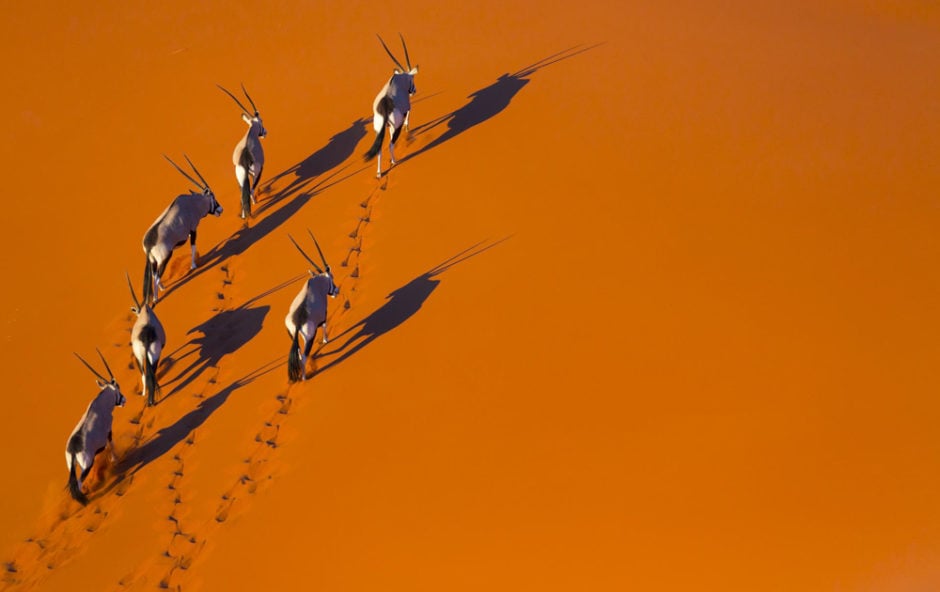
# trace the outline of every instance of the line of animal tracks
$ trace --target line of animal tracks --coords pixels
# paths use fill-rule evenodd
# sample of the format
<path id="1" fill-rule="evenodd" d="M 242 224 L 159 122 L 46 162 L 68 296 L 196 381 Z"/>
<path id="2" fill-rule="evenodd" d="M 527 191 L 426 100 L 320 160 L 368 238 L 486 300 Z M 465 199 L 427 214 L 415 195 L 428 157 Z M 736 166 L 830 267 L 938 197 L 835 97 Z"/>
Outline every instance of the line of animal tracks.
<path id="1" fill-rule="evenodd" d="M 166 357 L 166 363 L 159 371 L 164 397 L 184 397 L 192 402 L 185 417 L 174 419 L 158 407 L 146 408 L 136 397 L 131 400 L 141 408 L 136 414 L 115 417 L 114 438 L 118 457 L 114 464 L 98 467 L 90 480 L 92 493 L 90 505 L 81 507 L 61 491 L 51 511 L 42 517 L 33 535 L 20 544 L 6 563 L 0 590 L 33 589 L 61 566 L 81 553 L 98 531 L 120 512 L 129 494 L 155 495 L 166 514 L 162 525 L 155 526 L 159 550 L 136 565 L 114 584 L 113 590 L 183 589 L 193 566 L 212 539 L 238 514 L 249 510 L 253 497 L 276 480 L 278 449 L 290 443 L 288 424 L 297 398 L 311 393 L 302 382 L 279 389 L 259 408 L 250 438 L 232 445 L 233 457 L 229 467 L 199 467 L 221 475 L 233 475 L 229 484 L 215 494 L 214 509 L 190 487 L 193 456 L 200 444 L 203 423 L 234 391 L 270 371 L 284 371 L 285 356 L 276 357 L 238 379 L 223 378 L 245 370 L 232 367 L 225 355 L 209 357 L 212 364 L 195 369 L 183 361 L 194 354 L 192 339 Z M 334 271 L 341 296 L 329 311 L 329 326 L 338 327 L 356 299 L 359 284 L 364 241 L 379 197 L 389 188 L 388 174 L 377 180 L 356 209 L 358 213 L 349 228 L 347 253 Z M 219 316 L 250 303 L 234 302 L 239 252 L 200 272 L 216 274 L 218 283 L 216 292 L 203 300 L 207 314 Z M 128 338 L 135 316 L 124 316 L 105 355 L 118 361 L 129 354 Z M 261 224 L 265 216 L 279 213 L 261 210 L 255 224 Z M 274 290 L 293 284 L 299 278 L 293 278 Z M 185 286 L 169 286 L 168 295 Z M 315 369 L 308 382 L 317 382 Z"/>

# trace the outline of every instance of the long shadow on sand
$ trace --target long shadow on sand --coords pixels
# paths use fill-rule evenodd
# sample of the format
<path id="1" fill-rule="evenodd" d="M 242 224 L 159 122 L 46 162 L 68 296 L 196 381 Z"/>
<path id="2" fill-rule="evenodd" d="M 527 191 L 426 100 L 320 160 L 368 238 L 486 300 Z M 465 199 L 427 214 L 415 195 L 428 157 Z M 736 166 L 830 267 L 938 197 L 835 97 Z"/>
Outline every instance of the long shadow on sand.
<path id="1" fill-rule="evenodd" d="M 265 318 L 270 309 L 268 305 L 252 308 L 246 304 L 236 309 L 220 311 L 205 322 L 189 330 L 187 335 L 201 332 L 202 336 L 191 340 L 183 347 L 195 344 L 196 348 L 175 359 L 174 366 L 191 355 L 197 354 L 196 360 L 178 374 L 176 378 L 165 385 L 177 383 L 165 398 L 172 396 L 189 386 L 201 376 L 207 369 L 218 366 L 222 358 L 236 351 L 247 343 L 260 332 Z"/>
<path id="2" fill-rule="evenodd" d="M 306 184 L 342 164 L 350 157 L 358 144 L 365 136 L 367 119 L 361 118 L 352 122 L 349 127 L 331 137 L 327 145 L 270 179 L 264 186 L 269 188 L 285 177 L 293 176 L 289 183 L 275 194 L 272 199 L 264 201 L 258 210 L 259 214 L 263 212 L 280 201 L 302 190 Z"/>
<path id="3" fill-rule="evenodd" d="M 575 46 L 542 59 L 512 74 L 503 74 L 498 77 L 495 83 L 469 94 L 470 102 L 458 109 L 413 129 L 412 134 L 419 135 L 426 133 L 446 123 L 447 129 L 439 136 L 426 145 L 401 159 L 398 163 L 403 163 L 448 141 L 462 133 L 494 117 L 507 108 L 514 97 L 529 83 L 532 76 L 540 70 L 548 66 L 570 58 L 597 47 L 594 45 L 589 47 Z"/>
<path id="4" fill-rule="evenodd" d="M 259 368 L 234 382 L 217 393 L 204 400 L 194 409 L 172 424 L 159 430 L 156 435 L 142 446 L 132 449 L 119 460 L 116 466 L 116 472 L 121 475 L 121 479 L 125 478 L 128 471 L 136 472 L 154 460 L 164 455 L 206 421 L 215 411 L 221 407 L 234 392 L 279 367 L 283 362 L 283 358 L 279 358 Z"/>
<path id="5" fill-rule="evenodd" d="M 369 168 L 364 166 L 348 171 L 354 163 L 349 163 L 339 168 L 354 152 L 357 144 L 365 135 L 364 118 L 355 121 L 347 128 L 332 136 L 327 145 L 275 176 L 263 186 L 269 188 L 277 181 L 289 175 L 295 176 L 286 187 L 265 198 L 254 213 L 252 223 L 245 225 L 230 237 L 217 245 L 201 257 L 200 266 L 168 287 L 162 296 L 166 297 L 197 277 L 229 258 L 243 253 L 254 244 L 282 225 L 308 203 L 310 199 L 337 184 Z"/>
<path id="6" fill-rule="evenodd" d="M 369 345 L 376 339 L 400 326 L 418 312 L 439 284 L 439 276 L 452 267 L 484 252 L 496 246 L 510 237 L 506 237 L 483 247 L 482 242 L 466 249 L 410 281 L 387 296 L 387 302 L 368 316 L 333 339 L 332 344 L 346 337 L 345 341 L 334 350 L 322 353 L 317 357 L 338 356 L 321 367 L 321 372 L 339 364 Z"/>

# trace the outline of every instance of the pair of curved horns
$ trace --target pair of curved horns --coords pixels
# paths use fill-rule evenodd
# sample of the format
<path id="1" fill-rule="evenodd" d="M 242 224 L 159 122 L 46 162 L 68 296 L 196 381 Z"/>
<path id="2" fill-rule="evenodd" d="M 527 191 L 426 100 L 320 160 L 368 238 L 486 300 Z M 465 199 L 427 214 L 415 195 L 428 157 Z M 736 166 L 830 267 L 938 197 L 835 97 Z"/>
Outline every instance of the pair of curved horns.
<path id="1" fill-rule="evenodd" d="M 185 153 L 184 152 L 184 157 L 192 169 L 202 182 L 201 184 L 188 174 L 166 155 L 163 155 L 166 160 L 171 164 L 185 177 L 195 185 L 202 191 L 210 189 L 208 184 L 199 172 Z"/>
<path id="2" fill-rule="evenodd" d="M 241 88 L 246 97 L 251 105 L 252 109 L 250 110 L 244 107 L 244 106 L 235 95 L 220 85 L 217 84 L 218 88 L 219 88 L 234 100 L 239 107 L 247 114 L 253 112 L 255 116 L 259 116 L 259 112 L 244 86 L 245 85 L 241 84 Z"/>
<path id="3" fill-rule="evenodd" d="M 378 39 L 387 53 L 401 72 L 409 72 L 413 69 L 410 62 L 410 58 L 408 52 L 404 39 L 401 33 L 399 33 L 405 56 L 406 63 L 408 67 L 405 69 L 388 48 L 383 39 L 377 34 Z"/>
<path id="4" fill-rule="evenodd" d="M 139 312 L 141 309 L 141 305 L 139 301 L 133 288 L 131 280 L 128 273 L 125 270 L 125 274 L 127 281 L 132 297 L 134 303 Z"/>
<path id="5" fill-rule="evenodd" d="M 75 352 L 72 353 L 102 382 L 107 383 L 114 383 L 115 381 L 114 376 L 108 364 L 103 355 L 97 347 L 96 351 L 101 359 L 111 379 L 106 379 L 99 373 L 85 360 L 81 356 Z"/>
<path id="6" fill-rule="evenodd" d="M 318 273 L 324 273 L 324 270 L 319 267 L 303 250 L 289 233 L 288 237 L 301 254 L 311 265 Z M 307 229 L 308 234 L 314 242 L 324 267 L 327 273 L 330 273 L 330 266 L 326 261 L 322 251 L 315 237 L 311 231 Z"/>

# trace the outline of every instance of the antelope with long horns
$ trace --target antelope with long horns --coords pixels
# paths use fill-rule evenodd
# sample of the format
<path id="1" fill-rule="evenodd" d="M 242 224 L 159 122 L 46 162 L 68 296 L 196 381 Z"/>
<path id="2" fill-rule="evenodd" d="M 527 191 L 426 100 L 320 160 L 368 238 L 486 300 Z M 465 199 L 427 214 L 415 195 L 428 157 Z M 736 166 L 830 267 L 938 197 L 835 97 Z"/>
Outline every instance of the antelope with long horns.
<path id="1" fill-rule="evenodd" d="M 365 161 L 371 160 L 378 154 L 377 177 L 382 177 L 381 156 L 386 127 L 390 127 L 392 131 L 389 143 L 390 167 L 395 164 L 394 145 L 403 126 L 407 130 L 411 107 L 410 98 L 416 91 L 414 77 L 418 72 L 418 65 L 412 67 L 403 36 L 399 33 L 404 52 L 407 70 L 394 56 L 380 36 L 377 35 L 383 47 L 396 65 L 393 74 L 377 95 L 373 104 L 374 119 L 373 123 L 376 137 L 371 147 L 365 154 Z"/>
<path id="2" fill-rule="evenodd" d="M 113 411 L 115 407 L 124 407 L 126 400 L 101 351 L 96 349 L 110 377 L 106 379 L 75 352 L 76 357 L 95 375 L 97 384 L 100 391 L 90 404 L 68 439 L 65 456 L 69 472 L 68 489 L 73 498 L 85 506 L 89 501 L 82 489 L 83 482 L 91 470 L 97 455 L 110 445 L 112 460 L 114 456 L 112 434 Z M 81 469 L 81 474 L 76 478 L 75 469 L 76 463 Z"/>
<path id="3" fill-rule="evenodd" d="M 306 282 L 291 304 L 290 310 L 285 319 L 285 324 L 292 341 L 288 359 L 288 375 L 290 383 L 306 379 L 306 364 L 312 348 L 318 328 L 322 328 L 323 335 L 322 340 L 324 344 L 328 341 L 326 325 L 327 315 L 327 296 L 334 297 L 338 294 L 339 290 L 334 281 L 330 265 L 326 261 L 322 251 L 312 232 L 308 231 L 318 251 L 323 265 L 322 269 L 310 258 L 289 234 L 288 237 L 304 258 L 309 262 L 313 269 L 308 270 L 311 276 Z M 301 356 L 299 340 L 302 336 L 304 343 L 304 350 Z"/>
<path id="4" fill-rule="evenodd" d="M 147 396 L 147 406 L 155 405 L 156 392 L 159 388 L 156 378 L 156 370 L 163 349 L 166 343 L 166 336 L 164 328 L 155 314 L 151 305 L 146 302 L 141 303 L 137 298 L 129 276 L 125 273 L 134 305 L 131 309 L 138 317 L 132 329 L 131 336 L 132 349 L 138 368 L 141 373 L 142 387 L 142 396 Z"/>
<path id="5" fill-rule="evenodd" d="M 254 195 L 260 180 L 264 164 L 264 154 L 260 139 L 265 137 L 267 133 L 258 110 L 242 83 L 241 88 L 252 108 L 248 110 L 235 95 L 220 85 L 216 85 L 232 98 L 242 111 L 242 119 L 247 123 L 249 127 L 245 135 L 236 145 L 233 155 L 233 162 L 236 176 L 241 192 L 241 218 L 245 218 L 251 215 L 251 205 L 256 203 Z"/>
<path id="6" fill-rule="evenodd" d="M 146 260 L 143 282 L 143 301 L 152 304 L 156 303 L 159 290 L 164 289 L 161 279 L 174 249 L 183 244 L 189 238 L 192 256 L 191 269 L 196 269 L 196 245 L 197 227 L 201 219 L 209 214 L 219 217 L 223 210 L 209 186 L 188 157 L 184 154 L 187 161 L 202 183 L 198 182 L 168 157 L 164 156 L 179 172 L 197 187 L 201 191 L 179 195 L 155 221 L 144 235 L 143 244 Z"/>

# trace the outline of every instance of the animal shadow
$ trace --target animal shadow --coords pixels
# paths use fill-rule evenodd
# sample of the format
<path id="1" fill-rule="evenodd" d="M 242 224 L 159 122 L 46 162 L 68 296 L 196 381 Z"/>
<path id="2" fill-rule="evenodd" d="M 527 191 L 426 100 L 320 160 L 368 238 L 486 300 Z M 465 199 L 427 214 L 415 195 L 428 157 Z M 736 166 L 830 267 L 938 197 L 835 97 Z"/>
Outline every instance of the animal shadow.
<path id="1" fill-rule="evenodd" d="M 236 309 L 220 311 L 205 322 L 189 330 L 187 335 L 201 332 L 201 336 L 191 340 L 187 345 L 196 345 L 197 348 L 177 358 L 176 365 L 186 358 L 198 352 L 196 359 L 180 372 L 172 382 L 180 381 L 167 396 L 171 396 L 191 385 L 206 369 L 218 366 L 222 358 L 238 350 L 260 332 L 265 318 L 271 307 L 266 305 L 254 308 L 244 305 Z"/>
<path id="2" fill-rule="evenodd" d="M 439 276 L 452 267 L 484 252 L 509 239 L 509 236 L 486 246 L 481 242 L 462 251 L 415 278 L 389 294 L 385 303 L 371 314 L 334 338 L 333 343 L 346 338 L 341 345 L 332 351 L 324 352 L 322 356 L 339 356 L 324 365 L 321 372 L 341 363 L 369 345 L 376 339 L 400 326 L 416 314 L 441 282 Z"/>
<path id="3" fill-rule="evenodd" d="M 121 481 L 125 479 L 128 471 L 135 472 L 168 452 L 194 430 L 201 426 L 215 411 L 221 407 L 234 392 L 280 366 L 283 358 L 279 358 L 259 368 L 234 382 L 210 397 L 201 401 L 199 405 L 171 425 L 159 430 L 156 435 L 142 446 L 132 449 L 119 460 L 115 467 Z"/>
<path id="4" fill-rule="evenodd" d="M 259 210 L 259 213 L 278 202 L 302 190 L 304 186 L 312 180 L 343 164 L 353 153 L 358 144 L 366 134 L 365 124 L 369 121 L 363 117 L 351 123 L 349 127 L 331 137 L 327 144 L 304 159 L 272 178 L 265 186 L 270 187 L 279 180 L 290 175 L 294 177 L 286 186 L 265 202 Z"/>
<path id="5" fill-rule="evenodd" d="M 315 196 L 335 185 L 367 169 L 367 165 L 343 174 L 352 164 L 341 166 L 354 152 L 357 144 L 365 135 L 364 118 L 355 121 L 347 128 L 331 137 L 327 144 L 300 162 L 279 173 L 263 185 L 267 191 L 274 183 L 285 176 L 294 175 L 287 187 L 275 193 L 261 203 L 252 216 L 253 223 L 245 225 L 230 237 L 216 245 L 207 253 L 202 256 L 199 267 L 172 284 L 162 294 L 163 299 L 223 261 L 243 253 L 254 244 L 278 228 L 299 211 Z"/>
<path id="6" fill-rule="evenodd" d="M 447 129 L 440 135 L 424 146 L 399 161 L 404 162 L 438 146 L 452 139 L 462 133 L 496 116 L 508 107 L 512 100 L 530 81 L 532 76 L 540 70 L 548 66 L 570 58 L 597 47 L 597 45 L 587 47 L 575 46 L 542 59 L 512 74 L 501 74 L 494 83 L 468 95 L 470 102 L 456 110 L 415 128 L 411 133 L 418 135 L 426 133 L 446 123 Z"/>

